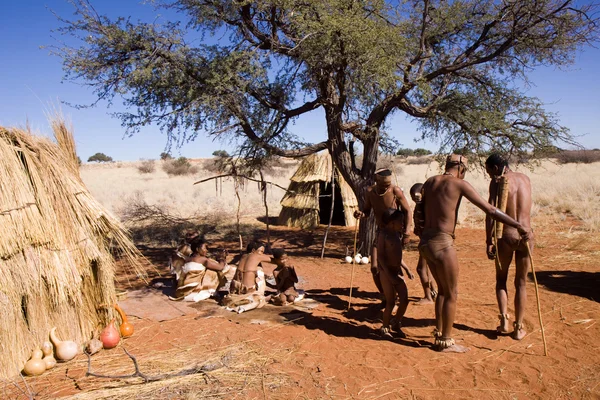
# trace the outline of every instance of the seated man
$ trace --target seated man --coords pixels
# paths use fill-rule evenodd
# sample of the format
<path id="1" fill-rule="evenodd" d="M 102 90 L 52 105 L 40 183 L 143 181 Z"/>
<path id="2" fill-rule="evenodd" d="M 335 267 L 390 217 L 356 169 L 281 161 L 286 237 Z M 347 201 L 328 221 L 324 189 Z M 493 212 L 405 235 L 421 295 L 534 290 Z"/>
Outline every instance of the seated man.
<path id="1" fill-rule="evenodd" d="M 186 260 L 179 273 L 177 288 L 175 293 L 175 297 L 170 297 L 171 300 L 196 302 L 207 299 L 213 295 L 226 281 L 225 275 L 231 268 L 226 262 L 227 251 L 223 251 L 218 255 L 216 261 L 207 257 L 208 251 L 206 243 L 202 238 L 194 238 L 190 246 L 192 253 Z"/>
<path id="2" fill-rule="evenodd" d="M 302 300 L 304 294 L 297 291 L 295 287 L 295 283 L 298 283 L 298 279 L 295 268 L 294 266 L 288 265 L 288 257 L 286 251 L 283 249 L 274 249 L 271 262 L 277 265 L 277 266 L 273 272 L 275 283 L 274 287 L 277 291 L 276 295 L 271 296 L 271 302 L 276 305 L 288 305 L 286 304 Z"/>
<path id="3" fill-rule="evenodd" d="M 264 272 L 261 263 L 271 261 L 271 257 L 264 254 L 264 245 L 259 242 L 251 242 L 247 248 L 247 253 L 241 257 L 238 268 L 230 285 L 230 294 L 223 298 L 221 304 L 229 310 L 239 313 L 251 310 L 255 308 L 262 308 L 268 300 L 264 294 L 266 285 Z"/>
<path id="4" fill-rule="evenodd" d="M 390 327 L 393 309 L 396 302 L 396 296 L 398 296 L 398 306 L 392 328 L 397 331 L 400 337 L 406 337 L 401 330 L 401 322 L 408 305 L 408 290 L 403 275 L 405 269 L 412 280 L 412 275 L 406 266 L 402 261 L 402 254 L 397 251 L 402 248 L 402 232 L 404 225 L 404 215 L 400 210 L 393 208 L 389 208 L 382 214 L 382 226 L 379 232 L 377 245 L 378 255 L 378 266 L 383 290 L 386 301 L 383 317 L 381 332 L 383 337 L 393 338 Z"/>

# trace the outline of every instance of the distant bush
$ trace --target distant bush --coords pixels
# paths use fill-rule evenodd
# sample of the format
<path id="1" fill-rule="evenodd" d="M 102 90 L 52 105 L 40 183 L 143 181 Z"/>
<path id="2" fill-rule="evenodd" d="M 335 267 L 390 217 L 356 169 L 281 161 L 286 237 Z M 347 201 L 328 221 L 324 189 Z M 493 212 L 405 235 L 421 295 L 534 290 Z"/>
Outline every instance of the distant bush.
<path id="1" fill-rule="evenodd" d="M 561 150 L 556 156 L 557 161 L 562 164 L 575 163 L 582 163 L 587 164 L 596 162 L 600 162 L 600 151 L 590 150 Z"/>
<path id="2" fill-rule="evenodd" d="M 427 156 L 422 156 L 418 157 L 410 158 L 407 160 L 407 164 L 412 165 L 417 165 L 428 164 L 432 161 L 431 157 Z"/>
<path id="3" fill-rule="evenodd" d="M 165 160 L 173 159 L 174 158 L 170 154 L 166 152 L 162 152 L 160 155 L 160 159 L 164 161 Z"/>
<path id="4" fill-rule="evenodd" d="M 149 174 L 155 172 L 155 161 L 153 160 L 141 160 L 141 161 L 137 168 L 139 173 L 144 174 Z"/>
<path id="5" fill-rule="evenodd" d="M 189 160 L 185 157 L 178 157 L 180 158 L 167 160 L 163 164 L 162 169 L 170 176 L 178 176 L 189 175 L 197 173 L 199 169 L 198 167 L 191 164 Z"/>
<path id="6" fill-rule="evenodd" d="M 110 157 L 106 155 L 103 153 L 97 153 L 88 158 L 87 162 L 111 162 L 113 161 L 112 157 Z"/>
<path id="7" fill-rule="evenodd" d="M 227 151 L 223 150 L 217 150 L 212 153 L 212 155 L 215 157 L 225 158 L 230 157 L 229 153 Z"/>
<path id="8" fill-rule="evenodd" d="M 406 148 L 402 148 L 397 151 L 396 155 L 401 157 L 418 156 L 416 157 L 430 155 L 433 153 L 429 150 L 421 148 L 413 149 Z"/>

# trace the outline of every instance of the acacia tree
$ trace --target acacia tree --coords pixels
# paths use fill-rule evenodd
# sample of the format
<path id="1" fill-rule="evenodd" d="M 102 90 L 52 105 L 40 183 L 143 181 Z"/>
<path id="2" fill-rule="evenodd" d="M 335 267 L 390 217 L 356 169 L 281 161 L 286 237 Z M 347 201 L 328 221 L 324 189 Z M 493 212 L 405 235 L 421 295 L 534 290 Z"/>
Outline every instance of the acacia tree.
<path id="1" fill-rule="evenodd" d="M 237 154 L 257 158 L 272 156 L 300 157 L 325 149 L 330 152 L 340 172 L 353 189 L 362 207 L 364 191 L 372 181 L 379 151 L 388 143 L 384 122 L 393 112 L 402 112 L 419 122 L 422 136 L 438 142 L 440 153 L 459 148 L 479 152 L 494 148 L 516 153 L 548 148 L 560 141 L 573 141 L 567 129 L 560 125 L 556 116 L 545 111 L 538 99 L 526 96 L 522 89 L 530 69 L 540 65 L 566 65 L 572 62 L 577 48 L 597 39 L 596 5 L 580 5 L 568 0 L 466 0 L 458 1 L 424 0 L 402 1 L 362 0 L 174 0 L 160 5 L 179 13 L 180 20 L 159 25 L 100 16 L 86 0 L 73 0 L 78 20 L 63 20 L 62 32 L 82 39 L 81 45 L 57 48 L 68 78 L 92 85 L 99 100 L 112 101 L 118 94 L 130 111 L 118 115 L 131 132 L 153 122 L 165 129 L 171 143 L 192 140 L 201 132 L 216 136 L 234 135 L 240 143 Z M 307 143 L 290 133 L 289 125 L 301 116 L 320 108 L 323 112 L 323 142 Z M 360 169 L 355 162 L 354 146 L 357 141 L 362 145 L 363 161 Z M 369 243 L 372 223 L 361 229 L 361 238 Z"/>

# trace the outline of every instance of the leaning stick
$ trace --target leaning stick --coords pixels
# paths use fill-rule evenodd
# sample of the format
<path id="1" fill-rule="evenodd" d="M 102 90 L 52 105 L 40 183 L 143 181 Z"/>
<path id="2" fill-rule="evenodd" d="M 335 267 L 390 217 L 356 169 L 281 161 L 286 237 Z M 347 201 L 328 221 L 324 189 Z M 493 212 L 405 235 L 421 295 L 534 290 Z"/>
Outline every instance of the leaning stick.
<path id="1" fill-rule="evenodd" d="M 352 295 L 353 283 L 354 271 L 356 263 L 356 250 L 357 236 L 359 228 L 360 222 L 360 217 L 357 221 L 355 228 L 353 249 L 352 266 L 351 279 L 349 296 L 348 307 L 348 311 L 349 311 L 351 307 Z"/>
<path id="2" fill-rule="evenodd" d="M 536 297 L 538 314 L 541 330 L 544 348 L 544 356 L 548 356 L 547 346 L 546 341 L 544 328 L 542 318 L 538 287 L 533 258 L 532 257 L 529 241 L 526 242 L 527 251 L 530 261 L 534 280 Z"/>

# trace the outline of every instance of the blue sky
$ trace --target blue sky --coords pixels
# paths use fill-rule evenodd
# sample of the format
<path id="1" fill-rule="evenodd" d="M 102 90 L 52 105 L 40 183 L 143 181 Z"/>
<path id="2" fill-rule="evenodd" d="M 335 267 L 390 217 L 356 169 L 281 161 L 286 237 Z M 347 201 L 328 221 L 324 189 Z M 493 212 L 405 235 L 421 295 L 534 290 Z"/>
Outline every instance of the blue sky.
<path id="1" fill-rule="evenodd" d="M 136 160 L 142 158 L 156 158 L 165 149 L 166 137 L 155 127 L 148 127 L 132 137 L 124 137 L 124 130 L 119 120 L 109 115 L 118 109 L 109 109 L 103 104 L 91 109 L 78 110 L 65 105 L 60 105 L 61 101 L 78 104 L 90 104 L 94 98 L 89 88 L 68 82 L 62 82 L 63 74 L 61 61 L 58 57 L 49 55 L 49 50 L 39 47 L 57 43 L 51 30 L 58 27 L 59 23 L 49 10 L 53 10 L 63 17 L 71 17 L 74 8 L 64 0 L 21 0 L 12 2 L 10 8 L 5 6 L 0 14 L 0 126 L 24 126 L 27 120 L 36 133 L 51 135 L 45 113 L 59 104 L 63 113 L 72 121 L 79 155 L 85 161 L 93 153 L 102 152 L 118 160 Z M 561 123 L 571 129 L 572 134 L 581 135 L 579 142 L 588 148 L 600 148 L 600 49 L 588 48 L 576 56 L 576 63 L 561 70 L 553 68 L 540 68 L 531 73 L 530 77 L 534 85 L 526 91 L 528 95 L 539 97 L 546 105 L 547 110 L 559 113 Z M 132 20 L 143 19 L 153 19 L 156 13 L 151 6 L 134 0 L 91 0 L 101 14 L 107 13 L 111 16 L 132 16 Z M 417 136 L 416 126 L 399 115 L 389 122 L 392 133 L 406 148 L 424 147 L 435 151 L 436 144 L 428 142 L 413 143 Z M 173 149 L 173 154 L 196 158 L 210 156 L 213 151 L 227 146 L 200 135 L 198 139 L 180 149 Z M 297 121 L 293 130 L 308 140 L 319 141 L 324 137 L 323 119 L 317 115 Z"/>

